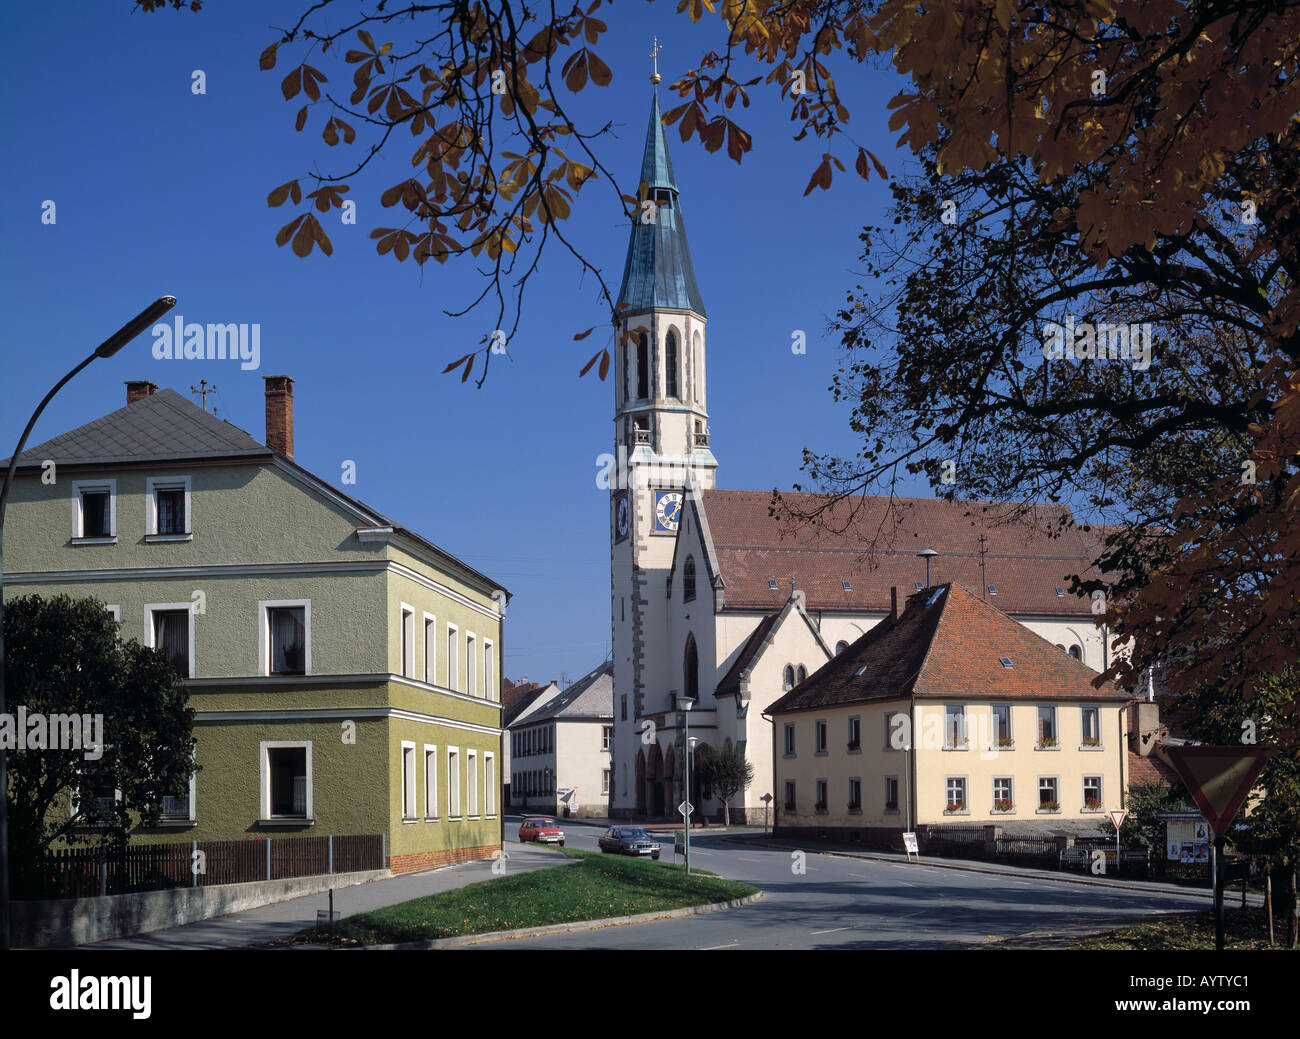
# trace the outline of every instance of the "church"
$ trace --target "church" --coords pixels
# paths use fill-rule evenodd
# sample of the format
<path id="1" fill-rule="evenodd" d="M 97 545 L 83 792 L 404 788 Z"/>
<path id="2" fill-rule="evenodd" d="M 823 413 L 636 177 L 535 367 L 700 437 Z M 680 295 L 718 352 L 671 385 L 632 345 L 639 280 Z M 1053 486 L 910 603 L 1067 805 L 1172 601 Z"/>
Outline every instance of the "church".
<path id="1" fill-rule="evenodd" d="M 754 781 L 730 803 L 731 820 L 763 822 L 766 795 L 776 796 L 772 724 L 763 711 L 899 608 L 899 599 L 947 581 L 960 585 L 1096 672 L 1108 667 L 1106 630 L 1095 625 L 1089 604 L 1067 593 L 1068 575 L 1092 576 L 1103 532 L 1074 526 L 1064 505 L 1035 505 L 1034 523 L 999 524 L 989 503 L 871 497 L 834 502 L 823 525 L 806 525 L 770 512 L 771 491 L 719 489 L 707 407 L 707 313 L 690 255 L 679 188 L 674 175 L 656 91 L 652 104 L 639 179 L 646 193 L 631 229 L 615 322 L 614 417 L 619 479 L 611 483 L 610 518 L 614 737 L 608 814 L 623 818 L 675 818 L 687 793 L 684 781 L 687 727 L 695 759 L 710 748 L 739 747 L 754 767 Z M 693 776 L 689 796 L 696 819 L 721 817 L 722 806 Z M 812 510 L 821 496 L 790 493 L 782 497 L 796 513 Z"/>

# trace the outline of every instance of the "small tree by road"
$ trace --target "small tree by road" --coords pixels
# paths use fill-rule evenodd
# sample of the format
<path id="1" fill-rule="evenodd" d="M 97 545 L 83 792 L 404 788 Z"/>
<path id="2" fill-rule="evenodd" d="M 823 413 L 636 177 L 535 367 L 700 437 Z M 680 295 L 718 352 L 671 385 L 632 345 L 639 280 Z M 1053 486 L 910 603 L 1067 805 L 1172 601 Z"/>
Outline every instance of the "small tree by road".
<path id="1" fill-rule="evenodd" d="M 729 800 L 754 781 L 754 767 L 739 749 L 728 746 L 720 750 L 709 749 L 701 756 L 698 767 L 698 774 L 701 785 L 710 788 L 723 804 L 724 825 L 729 825 Z"/>

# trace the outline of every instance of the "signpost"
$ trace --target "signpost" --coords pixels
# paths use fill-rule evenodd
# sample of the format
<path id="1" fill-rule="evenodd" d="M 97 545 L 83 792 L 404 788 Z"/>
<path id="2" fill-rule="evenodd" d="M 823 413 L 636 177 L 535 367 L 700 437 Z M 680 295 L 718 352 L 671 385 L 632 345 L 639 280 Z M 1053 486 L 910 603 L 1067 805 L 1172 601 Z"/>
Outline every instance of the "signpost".
<path id="1" fill-rule="evenodd" d="M 912 855 L 916 855 L 919 860 L 919 850 L 916 832 L 903 832 L 903 839 L 906 852 L 910 863 Z"/>
<path id="2" fill-rule="evenodd" d="M 1116 829 L 1116 876 L 1118 876 L 1120 869 L 1121 858 L 1120 837 L 1120 828 L 1128 812 L 1122 809 L 1109 810 L 1109 815 L 1113 824 Z"/>
<path id="3" fill-rule="evenodd" d="M 765 793 L 760 799 L 764 802 L 765 822 L 764 829 L 766 835 L 768 831 L 768 814 L 770 803 L 773 799 L 773 795 L 769 793 Z"/>
<path id="4" fill-rule="evenodd" d="M 1216 950 L 1224 949 L 1224 916 L 1223 863 L 1225 838 L 1232 820 L 1240 810 L 1271 751 L 1267 748 L 1248 746 L 1215 746 L 1174 744 L 1158 741 L 1157 748 L 1176 771 L 1214 832 L 1214 859 L 1211 870 L 1214 886 L 1216 925 Z"/>

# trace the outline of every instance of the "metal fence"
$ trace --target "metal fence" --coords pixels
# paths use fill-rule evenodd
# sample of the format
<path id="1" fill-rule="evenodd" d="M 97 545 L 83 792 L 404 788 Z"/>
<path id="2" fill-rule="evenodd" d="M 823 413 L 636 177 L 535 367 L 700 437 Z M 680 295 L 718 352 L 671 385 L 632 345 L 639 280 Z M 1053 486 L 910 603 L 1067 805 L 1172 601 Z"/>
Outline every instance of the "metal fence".
<path id="1" fill-rule="evenodd" d="M 207 841 L 128 846 L 116 851 L 99 847 L 60 849 L 47 853 L 38 877 L 23 877 L 14 892 L 16 898 L 76 898 L 193 886 L 205 886 L 380 869 L 384 866 L 384 837 L 376 834 Z"/>

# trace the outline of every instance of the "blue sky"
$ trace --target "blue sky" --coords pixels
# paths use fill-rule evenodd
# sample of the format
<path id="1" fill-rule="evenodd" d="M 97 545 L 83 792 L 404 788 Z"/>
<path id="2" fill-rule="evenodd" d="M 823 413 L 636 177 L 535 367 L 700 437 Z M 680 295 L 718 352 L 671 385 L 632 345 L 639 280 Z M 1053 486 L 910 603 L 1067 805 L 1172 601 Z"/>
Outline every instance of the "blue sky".
<path id="1" fill-rule="evenodd" d="M 263 374 L 295 377 L 296 461 L 337 485 L 345 459 L 356 462 L 354 494 L 499 580 L 511 590 L 504 672 L 509 678 L 577 677 L 605 658 L 610 636 L 607 493 L 596 486 L 597 457 L 612 444 L 612 386 L 576 372 L 608 338 L 606 311 L 574 260 L 554 250 L 531 285 L 509 363 L 496 365 L 482 390 L 440 372 L 494 327 L 489 312 L 449 319 L 483 284 L 472 262 L 417 265 L 377 256 L 368 231 L 397 223 L 378 203 L 379 192 L 409 175 L 410 136 L 353 183 L 359 221 L 348 228 L 326 213 L 335 254 L 299 259 L 272 239 L 291 211 L 265 206 L 270 189 L 315 167 L 340 172 L 347 157 L 320 141 L 320 115 L 299 135 L 292 124 L 301 100 L 285 103 L 278 89 L 290 49 L 273 72 L 258 71 L 257 56 L 306 5 L 306 0 L 211 1 L 203 12 L 132 14 L 130 0 L 92 4 L 22 5 L 4 14 L 2 138 L 8 160 L 0 167 L 0 292 L 6 323 L 0 381 L 0 436 L 7 456 L 35 402 L 70 366 L 158 295 L 173 294 L 186 321 L 261 324 L 261 368 L 250 372 L 229 361 L 156 361 L 147 334 L 109 361 L 97 361 L 55 399 L 32 436 L 37 443 L 123 405 L 125 379 L 148 379 L 186 394 L 201 378 L 217 385 L 218 414 L 263 439 Z M 708 310 L 709 411 L 720 487 L 770 489 L 798 482 L 802 448 L 853 453 L 847 406 L 833 406 L 828 388 L 841 351 L 825 326 L 858 278 L 861 225 L 884 222 L 887 190 L 853 176 L 851 154 L 831 191 L 801 196 L 823 148 L 816 139 L 793 143 L 788 103 L 761 85 L 737 120 L 755 136 L 743 165 L 669 137 L 698 281 Z M 615 73 L 611 87 L 584 90 L 574 109 L 589 124 L 612 120 L 617 134 L 602 145 L 604 160 L 634 187 L 650 103 L 648 44 L 658 34 L 665 110 L 677 102 L 665 88 L 719 40 L 716 19 L 693 26 L 663 1 L 606 9 L 610 29 L 596 49 Z M 854 136 L 899 174 L 908 156 L 896 149 L 884 106 L 903 82 L 880 63 L 840 79 Z M 617 291 L 626 247 L 626 223 L 607 184 L 586 186 L 566 231 Z M 332 60 L 318 64 L 342 94 L 347 82 Z M 807 355 L 789 350 L 796 328 L 808 333 Z M 40 222 L 46 199 L 57 204 L 57 224 Z M 206 95 L 190 91 L 195 69 L 206 73 Z M 601 327 L 581 343 L 571 337 L 594 324 Z"/>

